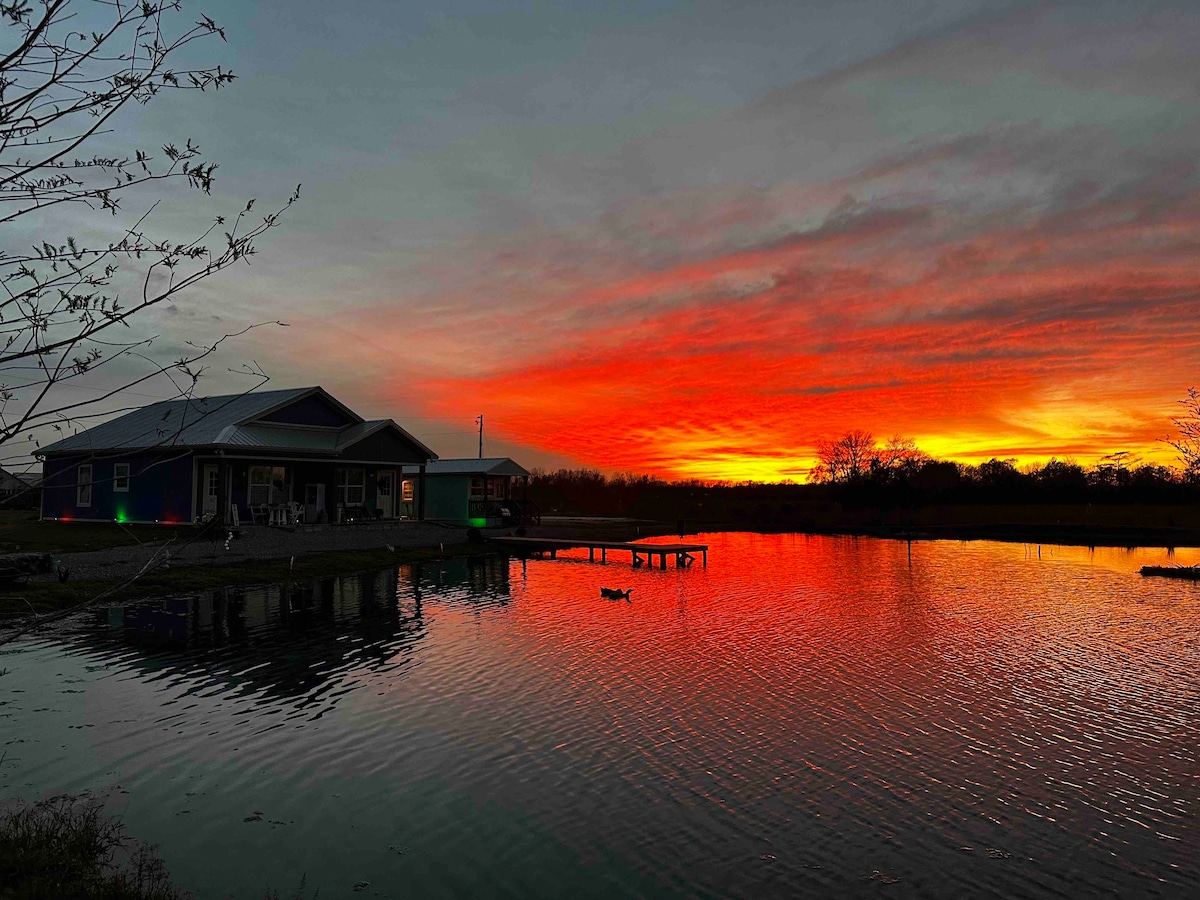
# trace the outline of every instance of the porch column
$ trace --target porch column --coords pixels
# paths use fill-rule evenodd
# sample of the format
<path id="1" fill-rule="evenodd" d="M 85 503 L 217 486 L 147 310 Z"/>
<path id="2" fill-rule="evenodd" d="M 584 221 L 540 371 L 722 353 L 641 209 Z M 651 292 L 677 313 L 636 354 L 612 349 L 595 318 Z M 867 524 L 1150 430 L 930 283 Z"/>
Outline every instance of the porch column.
<path id="1" fill-rule="evenodd" d="M 418 486 L 417 519 L 422 522 L 425 518 L 426 500 L 426 481 L 425 477 L 426 471 L 426 466 L 424 462 L 419 465 L 418 480 Z"/>

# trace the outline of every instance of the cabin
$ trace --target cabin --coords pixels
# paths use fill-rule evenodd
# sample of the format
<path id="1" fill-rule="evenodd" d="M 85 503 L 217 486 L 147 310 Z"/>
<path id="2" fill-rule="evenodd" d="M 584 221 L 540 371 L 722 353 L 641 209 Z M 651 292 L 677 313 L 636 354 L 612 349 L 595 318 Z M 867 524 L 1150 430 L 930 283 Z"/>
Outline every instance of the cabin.
<path id="1" fill-rule="evenodd" d="M 21 473 L 13 473 L 0 466 L 0 499 L 7 499 L 19 496 L 36 490 L 38 479 L 37 475 Z"/>
<path id="2" fill-rule="evenodd" d="M 510 458 L 492 458 L 438 459 L 425 464 L 424 514 L 428 520 L 479 528 L 528 524 L 537 524 L 540 518 L 537 508 L 527 497 L 530 472 Z M 417 467 L 408 466 L 402 472 L 401 500 L 412 508 L 421 501 Z"/>
<path id="3" fill-rule="evenodd" d="M 178 523 L 211 520 L 242 524 L 344 523 L 375 519 L 422 518 L 421 504 L 401 503 L 400 472 L 417 484 L 435 453 L 390 419 L 367 421 L 318 386 L 312 387 L 164 401 L 147 406 L 40 448 L 43 476 L 42 519 L 152 523 Z"/>

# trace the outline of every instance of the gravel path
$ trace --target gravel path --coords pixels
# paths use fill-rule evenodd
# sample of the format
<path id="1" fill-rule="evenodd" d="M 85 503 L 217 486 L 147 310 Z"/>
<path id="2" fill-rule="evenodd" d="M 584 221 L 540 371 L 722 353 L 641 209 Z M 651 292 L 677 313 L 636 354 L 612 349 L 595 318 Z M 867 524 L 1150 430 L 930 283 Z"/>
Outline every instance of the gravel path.
<path id="1" fill-rule="evenodd" d="M 163 542 L 95 551 L 56 555 L 71 572 L 71 580 L 120 579 L 137 573 L 156 553 L 169 552 L 171 565 L 225 565 L 252 560 L 275 560 L 333 551 L 377 549 L 386 546 L 411 548 L 465 543 L 467 529 L 446 527 L 420 522 L 400 522 L 392 526 L 332 527 L 325 530 L 296 532 L 263 526 L 242 527 L 240 537 L 225 541 L 228 532 L 217 530 L 186 546 L 181 542 L 166 547 Z M 33 580 L 41 580 L 54 576 L 41 576 Z"/>

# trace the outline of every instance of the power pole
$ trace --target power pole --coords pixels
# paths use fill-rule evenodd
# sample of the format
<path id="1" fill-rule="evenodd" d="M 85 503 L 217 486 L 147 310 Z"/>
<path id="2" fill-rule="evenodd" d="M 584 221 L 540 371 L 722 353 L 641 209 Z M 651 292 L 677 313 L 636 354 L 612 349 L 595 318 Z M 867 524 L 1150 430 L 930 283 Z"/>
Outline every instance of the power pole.
<path id="1" fill-rule="evenodd" d="M 479 426 L 479 458 L 483 459 L 483 426 L 484 418 L 481 413 L 477 418 L 477 422 Z"/>

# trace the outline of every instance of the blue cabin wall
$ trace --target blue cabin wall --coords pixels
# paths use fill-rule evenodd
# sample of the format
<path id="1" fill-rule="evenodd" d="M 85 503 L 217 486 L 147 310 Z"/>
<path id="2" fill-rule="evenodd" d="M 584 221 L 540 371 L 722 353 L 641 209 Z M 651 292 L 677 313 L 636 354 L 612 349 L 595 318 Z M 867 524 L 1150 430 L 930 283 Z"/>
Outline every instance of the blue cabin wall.
<path id="1" fill-rule="evenodd" d="M 192 517 L 192 454 L 165 459 L 159 454 L 131 454 L 123 456 L 114 456 L 97 459 L 80 458 L 46 459 L 43 468 L 45 483 L 42 494 L 42 514 L 43 518 L 143 522 L 189 522 Z M 90 506 L 82 507 L 77 504 L 78 468 L 79 464 L 90 464 L 92 468 L 92 497 Z M 114 491 L 114 465 L 127 462 L 130 466 L 129 490 L 125 492 Z"/>
<path id="2" fill-rule="evenodd" d="M 257 421 L 284 424 L 289 424 L 339 428 L 354 424 L 357 420 L 347 415 L 316 394 L 297 401 L 268 415 L 260 417 Z"/>

